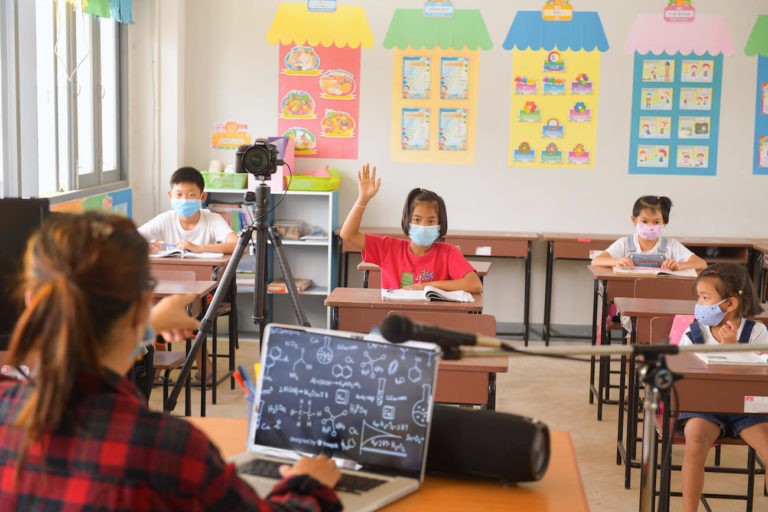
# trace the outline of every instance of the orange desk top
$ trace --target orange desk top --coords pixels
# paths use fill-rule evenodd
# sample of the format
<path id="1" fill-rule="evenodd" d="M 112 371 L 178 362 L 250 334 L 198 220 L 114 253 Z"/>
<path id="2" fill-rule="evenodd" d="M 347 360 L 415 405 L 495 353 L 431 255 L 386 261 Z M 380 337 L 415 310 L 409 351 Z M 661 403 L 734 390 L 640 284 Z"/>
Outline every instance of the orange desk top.
<path id="1" fill-rule="evenodd" d="M 470 481 L 443 477 L 427 476 L 420 490 L 384 508 L 387 512 L 398 512 L 435 510 L 464 512 L 470 508 L 489 512 L 518 510 L 527 512 L 554 511 L 585 512 L 589 509 L 570 434 L 563 431 L 551 431 L 551 455 L 548 469 L 541 481 L 508 486 L 496 483 Z M 224 458 L 243 452 L 246 435 L 246 420 L 241 418 L 208 418 L 191 417 L 186 419 L 206 433 L 220 449 Z"/>

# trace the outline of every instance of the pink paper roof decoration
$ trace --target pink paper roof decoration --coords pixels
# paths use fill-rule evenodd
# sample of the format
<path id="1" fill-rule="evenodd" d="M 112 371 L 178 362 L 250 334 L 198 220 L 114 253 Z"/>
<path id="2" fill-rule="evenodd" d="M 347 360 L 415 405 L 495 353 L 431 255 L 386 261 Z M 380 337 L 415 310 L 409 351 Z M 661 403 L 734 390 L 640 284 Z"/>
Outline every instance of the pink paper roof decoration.
<path id="1" fill-rule="evenodd" d="M 637 52 L 644 55 L 650 52 L 657 55 L 662 53 L 673 54 L 679 53 L 685 55 L 693 53 L 700 55 L 707 53 L 714 55 L 722 53 L 726 55 L 732 55 L 735 49 L 730 29 L 725 18 L 721 15 L 697 14 L 695 20 L 691 22 L 669 22 L 665 21 L 662 14 L 639 14 L 635 19 L 625 43 L 624 49 L 625 53 L 632 53 Z"/>

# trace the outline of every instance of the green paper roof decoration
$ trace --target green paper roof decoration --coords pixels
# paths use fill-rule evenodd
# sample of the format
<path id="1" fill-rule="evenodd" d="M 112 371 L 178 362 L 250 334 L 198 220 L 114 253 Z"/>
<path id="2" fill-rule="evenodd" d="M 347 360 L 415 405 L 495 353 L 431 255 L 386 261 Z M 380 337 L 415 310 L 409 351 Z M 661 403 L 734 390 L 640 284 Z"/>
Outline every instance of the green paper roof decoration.
<path id="1" fill-rule="evenodd" d="M 480 11 L 473 9 L 455 10 L 452 18 L 443 18 L 425 17 L 422 9 L 396 9 L 382 46 L 389 49 L 395 47 L 402 50 L 410 47 L 414 49 L 431 49 L 438 47 L 445 50 L 450 49 L 460 50 L 464 48 L 471 50 L 483 49 L 490 50 L 493 44 Z"/>
<path id="2" fill-rule="evenodd" d="M 748 39 L 744 50 L 746 55 L 751 56 L 758 54 L 763 57 L 768 57 L 768 15 L 759 15 Z"/>

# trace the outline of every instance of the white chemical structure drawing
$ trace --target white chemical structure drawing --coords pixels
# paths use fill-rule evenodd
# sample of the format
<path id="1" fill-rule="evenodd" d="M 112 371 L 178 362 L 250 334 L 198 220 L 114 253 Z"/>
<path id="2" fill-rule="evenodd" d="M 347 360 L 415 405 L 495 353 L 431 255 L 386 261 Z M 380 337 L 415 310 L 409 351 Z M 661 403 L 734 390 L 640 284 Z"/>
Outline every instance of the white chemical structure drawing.
<path id="1" fill-rule="evenodd" d="M 297 417 L 296 427 L 302 427 L 302 419 L 304 419 L 305 427 L 312 427 L 312 418 L 321 414 L 319 413 L 312 412 L 312 400 L 308 400 L 307 407 L 308 408 L 304 409 L 304 399 L 300 399 L 299 406 L 299 410 L 291 412 L 291 416 L 295 412 Z"/>
<path id="2" fill-rule="evenodd" d="M 370 356 L 368 351 L 364 351 L 364 355 L 368 361 L 363 361 L 360 365 L 361 375 L 368 375 L 372 379 L 376 379 L 376 373 L 383 373 L 384 371 L 383 367 L 375 365 L 378 362 L 383 360 L 387 357 L 383 355 L 374 359 Z"/>
<path id="3" fill-rule="evenodd" d="M 379 407 L 383 405 L 386 380 L 385 378 L 378 378 L 378 386 L 376 398 L 376 403 Z"/>
<path id="4" fill-rule="evenodd" d="M 337 363 L 332 366 L 331 371 L 333 377 L 338 378 L 347 379 L 351 378 L 353 374 L 353 370 L 351 366 L 339 364 Z"/>
<path id="5" fill-rule="evenodd" d="M 271 370 L 277 363 L 282 362 L 288 362 L 287 356 L 283 356 L 281 347 L 277 346 L 272 346 L 269 350 L 265 359 L 264 379 L 270 381 L 272 380 L 270 376 Z"/>
<path id="6" fill-rule="evenodd" d="M 323 432 L 327 433 L 330 429 L 331 436 L 336 437 L 337 435 L 337 427 L 336 420 L 340 417 L 347 416 L 348 412 L 346 409 L 340 413 L 336 415 L 332 414 L 329 407 L 327 405 L 324 409 L 324 411 L 329 417 L 325 418 L 321 418 L 321 424 L 324 425 Z"/>
<path id="7" fill-rule="evenodd" d="M 303 346 L 300 351 L 300 358 L 293 363 L 292 370 L 289 376 L 299 381 L 299 377 L 296 371 L 296 366 L 302 365 L 305 370 L 312 370 L 312 365 L 304 360 L 305 350 Z"/>
<path id="8" fill-rule="evenodd" d="M 422 377 L 422 371 L 418 363 L 421 363 L 421 358 L 415 358 L 413 366 L 408 370 L 408 378 L 411 382 L 415 383 L 420 381 Z"/>

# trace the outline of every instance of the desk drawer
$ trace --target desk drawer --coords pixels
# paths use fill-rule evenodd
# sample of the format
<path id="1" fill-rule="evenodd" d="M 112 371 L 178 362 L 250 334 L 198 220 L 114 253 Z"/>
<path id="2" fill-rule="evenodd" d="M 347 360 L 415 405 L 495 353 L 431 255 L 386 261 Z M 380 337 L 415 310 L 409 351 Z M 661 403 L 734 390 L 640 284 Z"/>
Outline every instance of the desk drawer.
<path id="1" fill-rule="evenodd" d="M 555 241 L 553 254 L 555 259 L 589 260 L 590 251 L 604 251 L 614 241 L 592 241 L 588 242 L 568 241 Z"/>
<path id="2" fill-rule="evenodd" d="M 439 369 L 438 374 L 435 397 L 435 402 L 467 404 L 484 405 L 488 402 L 488 396 L 489 374 L 484 372 L 474 372 L 449 370 Z"/>
<path id="3" fill-rule="evenodd" d="M 444 241 L 459 247 L 465 256 L 484 256 L 501 257 L 524 258 L 528 256 L 528 241 L 524 240 L 484 239 L 476 238 L 451 237 L 449 234 Z"/>

